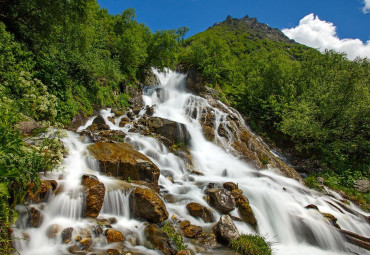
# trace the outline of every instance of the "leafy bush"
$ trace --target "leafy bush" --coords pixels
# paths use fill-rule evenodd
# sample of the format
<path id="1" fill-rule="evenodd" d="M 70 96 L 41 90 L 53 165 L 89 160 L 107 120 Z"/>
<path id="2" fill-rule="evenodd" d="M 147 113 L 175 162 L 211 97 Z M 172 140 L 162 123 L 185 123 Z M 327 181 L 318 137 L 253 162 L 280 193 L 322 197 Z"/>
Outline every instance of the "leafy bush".
<path id="1" fill-rule="evenodd" d="M 272 253 L 271 247 L 270 243 L 266 242 L 264 238 L 260 236 L 256 235 L 247 235 L 243 234 L 236 240 L 231 241 L 230 246 L 231 248 L 240 253 L 247 255 L 271 255 Z"/>

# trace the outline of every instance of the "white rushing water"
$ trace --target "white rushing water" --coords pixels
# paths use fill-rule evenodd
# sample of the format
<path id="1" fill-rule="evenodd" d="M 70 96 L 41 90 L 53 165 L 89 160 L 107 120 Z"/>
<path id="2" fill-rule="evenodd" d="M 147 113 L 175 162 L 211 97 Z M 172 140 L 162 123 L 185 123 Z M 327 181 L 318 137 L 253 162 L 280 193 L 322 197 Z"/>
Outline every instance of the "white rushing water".
<path id="1" fill-rule="evenodd" d="M 130 124 L 122 128 L 118 125 L 120 117 L 113 124 L 107 118 L 115 115 L 108 109 L 100 112 L 112 130 L 122 130 L 127 133 L 126 141 L 133 145 L 136 149 L 150 158 L 161 170 L 159 181 L 161 193 L 165 198 L 166 206 L 170 216 L 174 215 L 179 219 L 188 219 L 193 224 L 201 226 L 205 230 L 209 230 L 214 223 L 206 223 L 189 215 L 186 209 L 187 203 L 194 202 L 210 207 L 203 198 L 205 190 L 210 182 L 220 186 L 225 182 L 236 182 L 250 202 L 258 223 L 258 234 L 266 237 L 272 244 L 274 254 L 285 255 L 294 254 L 313 255 L 351 254 L 350 250 L 360 254 L 368 254 L 366 250 L 346 244 L 339 233 L 315 210 L 309 210 L 304 207 L 310 204 L 316 204 L 321 212 L 330 213 L 338 219 L 337 223 L 344 229 L 365 236 L 370 237 L 370 226 L 361 216 L 349 211 L 354 210 L 364 215 L 369 216 L 353 205 L 348 205 L 346 210 L 340 202 L 340 196 L 335 193 L 330 196 L 308 189 L 295 180 L 280 176 L 269 170 L 260 171 L 252 168 L 227 152 L 228 139 L 217 137 L 223 148 L 204 139 L 199 121 L 200 112 L 211 107 L 205 99 L 185 92 L 185 75 L 172 72 L 165 74 L 157 72 L 162 86 L 147 88 L 143 97 L 145 105 L 154 106 L 154 115 L 185 124 L 191 137 L 190 151 L 195 169 L 205 175 L 194 175 L 187 170 L 186 163 L 179 157 L 172 153 L 158 141 L 151 137 L 129 132 Z M 99 174 L 98 163 L 89 157 L 86 148 L 90 142 L 76 133 L 68 132 L 68 137 L 63 140 L 70 152 L 63 162 L 63 170 L 49 173 L 42 178 L 58 180 L 58 191 L 49 200 L 47 204 L 35 205 L 43 214 L 43 222 L 39 228 L 27 228 L 20 224 L 15 230 L 15 235 L 23 238 L 17 241 L 16 246 L 20 253 L 28 255 L 45 254 L 68 254 L 68 245 L 61 244 L 61 236 L 49 239 L 47 234 L 54 227 L 62 230 L 73 226 L 75 235 L 86 230 L 91 232 L 93 220 L 82 218 L 83 202 L 81 179 L 82 174 L 94 174 L 106 185 L 105 200 L 99 217 L 106 218 L 115 217 L 118 221 L 112 224 L 115 229 L 125 234 L 125 245 L 133 251 L 137 251 L 143 254 L 160 254 L 160 252 L 145 248 L 143 235 L 144 223 L 130 218 L 128 194 L 119 189 L 119 180 Z M 216 117 L 216 131 L 220 124 L 226 121 L 226 116 L 232 112 L 225 107 L 226 111 L 219 109 L 213 109 Z M 255 234 L 256 232 L 246 223 L 234 221 L 241 234 Z M 113 244 L 107 244 L 105 238 L 94 239 L 94 246 L 103 249 L 114 248 Z M 92 124 L 92 117 L 78 132 Z M 217 220 L 221 216 L 217 211 L 213 210 Z M 224 254 L 216 249 L 209 253 Z M 235 209 L 230 215 L 239 216 Z M 173 181 L 166 177 L 171 176 Z"/>

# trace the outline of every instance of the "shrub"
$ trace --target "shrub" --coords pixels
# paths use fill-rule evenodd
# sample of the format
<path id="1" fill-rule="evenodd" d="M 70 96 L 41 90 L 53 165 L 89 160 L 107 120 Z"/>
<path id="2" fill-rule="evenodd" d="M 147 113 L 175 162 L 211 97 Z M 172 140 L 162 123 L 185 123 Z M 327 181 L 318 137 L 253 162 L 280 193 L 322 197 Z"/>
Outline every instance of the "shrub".
<path id="1" fill-rule="evenodd" d="M 257 235 L 245 235 L 243 234 L 236 240 L 231 241 L 230 245 L 232 249 L 243 254 L 248 255 L 270 255 L 272 254 L 271 245 L 269 242 L 266 242 L 265 238 L 262 237 Z"/>

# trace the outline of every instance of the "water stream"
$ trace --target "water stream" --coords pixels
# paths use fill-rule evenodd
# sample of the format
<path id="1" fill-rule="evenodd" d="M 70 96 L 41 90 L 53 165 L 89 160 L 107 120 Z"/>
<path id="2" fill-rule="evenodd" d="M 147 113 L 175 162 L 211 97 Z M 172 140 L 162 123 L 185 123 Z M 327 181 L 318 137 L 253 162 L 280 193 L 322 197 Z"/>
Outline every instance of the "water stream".
<path id="1" fill-rule="evenodd" d="M 159 182 L 169 215 L 175 215 L 179 219 L 186 219 L 208 231 L 214 223 L 206 223 L 189 215 L 185 206 L 190 202 L 196 202 L 210 207 L 203 198 L 205 189 L 209 183 L 222 184 L 229 181 L 237 183 L 250 202 L 258 223 L 258 234 L 266 237 L 272 244 L 274 254 L 285 255 L 294 254 L 313 255 L 351 254 L 351 250 L 360 254 L 368 254 L 367 251 L 345 243 L 340 234 L 324 218 L 318 211 L 304 208 L 309 204 L 316 204 L 321 212 L 330 213 L 338 219 L 337 223 L 344 229 L 365 236 L 370 237 L 370 225 L 360 216 L 343 209 L 340 195 L 332 192 L 330 196 L 309 189 L 295 180 L 281 176 L 270 170 L 256 170 L 228 152 L 229 139 L 215 135 L 215 143 L 207 141 L 202 133 L 199 118 L 201 112 L 211 107 L 206 99 L 185 92 L 185 75 L 171 72 L 165 74 L 156 72 L 162 85 L 145 89 L 143 97 L 145 105 L 154 106 L 154 115 L 185 124 L 191 137 L 190 151 L 195 169 L 204 175 L 196 175 L 189 172 L 183 159 L 170 152 L 165 146 L 152 137 L 129 132 L 133 125 L 118 126 L 121 117 L 117 116 L 114 124 L 107 119 L 114 115 L 109 109 L 100 111 L 111 130 L 122 130 L 127 133 L 125 140 L 151 159 L 161 170 Z M 90 229 L 94 222 L 90 219 L 82 218 L 83 202 L 81 176 L 85 174 L 95 174 L 106 187 L 105 200 L 99 217 L 106 218 L 114 217 L 118 220 L 111 225 L 125 235 L 125 246 L 143 254 L 161 254 L 160 252 L 144 248 L 145 240 L 142 233 L 146 223 L 130 218 L 128 193 L 119 189 L 121 181 L 100 174 L 97 162 L 88 156 L 87 147 L 91 142 L 88 138 L 80 136 L 78 133 L 68 132 L 68 136 L 62 140 L 69 149 L 69 154 L 63 163 L 61 170 L 48 173 L 41 178 L 58 180 L 58 190 L 49 200 L 47 204 L 34 205 L 45 215 L 40 228 L 28 228 L 20 221 L 15 229 L 15 236 L 21 237 L 15 244 L 21 255 L 52 254 L 68 254 L 68 245 L 62 244 L 60 236 L 49 238 L 47 234 L 55 228 L 63 229 L 73 226 L 75 235 L 80 231 L 91 231 L 90 235 L 94 236 Z M 224 106 L 224 110 L 213 108 L 216 118 L 216 129 L 227 122 L 226 116 L 233 113 L 239 119 L 238 113 Z M 94 238 L 94 246 L 102 250 L 116 247 L 102 238 Z M 235 221 L 240 233 L 249 234 L 257 233 L 244 222 Z M 203 252 L 203 254 L 223 254 L 225 252 L 217 249 Z M 369 216 L 354 205 L 346 205 L 351 209 L 359 212 L 364 215 Z M 92 124 L 92 117 L 78 132 Z M 230 215 L 239 216 L 238 212 L 234 210 Z M 214 210 L 217 220 L 221 215 Z M 143 109 L 140 114 L 145 114 Z"/>

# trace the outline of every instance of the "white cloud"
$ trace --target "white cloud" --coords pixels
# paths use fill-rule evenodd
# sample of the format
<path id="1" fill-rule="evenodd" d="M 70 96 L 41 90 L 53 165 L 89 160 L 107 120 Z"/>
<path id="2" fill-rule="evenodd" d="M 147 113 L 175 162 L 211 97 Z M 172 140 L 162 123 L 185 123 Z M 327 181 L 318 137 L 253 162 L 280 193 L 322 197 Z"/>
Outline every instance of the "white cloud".
<path id="1" fill-rule="evenodd" d="M 370 0 L 364 0 L 364 5 L 363 9 L 362 9 L 364 13 L 369 13 L 370 11 Z"/>
<path id="2" fill-rule="evenodd" d="M 311 13 L 300 20 L 299 26 L 293 28 L 287 29 L 282 30 L 285 35 L 299 43 L 324 51 L 326 49 L 332 49 L 338 52 L 343 52 L 347 53 L 347 57 L 352 60 L 359 56 L 363 58 L 366 57 L 370 58 L 370 40 L 365 44 L 359 39 L 339 39 L 336 33 L 336 28 L 333 23 L 328 22 L 320 20 L 317 15 L 316 17 Z M 366 0 L 366 2 L 370 4 L 370 0 Z"/>

